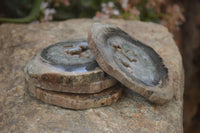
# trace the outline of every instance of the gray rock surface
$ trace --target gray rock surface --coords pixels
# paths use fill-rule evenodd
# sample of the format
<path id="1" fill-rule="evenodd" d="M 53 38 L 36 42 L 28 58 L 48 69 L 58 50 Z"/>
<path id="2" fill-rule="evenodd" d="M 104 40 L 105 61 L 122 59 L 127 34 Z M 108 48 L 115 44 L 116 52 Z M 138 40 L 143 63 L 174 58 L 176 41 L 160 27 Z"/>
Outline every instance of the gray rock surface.
<path id="1" fill-rule="evenodd" d="M 40 50 L 45 47 L 54 43 L 67 40 L 68 39 L 87 38 L 87 34 L 94 20 L 86 19 L 77 19 L 60 22 L 22 25 L 12 24 L 6 24 L 0 25 L 0 107 L 0 133 L 14 132 L 21 133 L 26 132 L 33 133 L 37 132 L 46 133 L 54 132 L 69 133 L 123 133 L 137 132 L 148 133 L 156 132 L 161 133 L 168 133 L 183 132 L 182 117 L 183 91 L 184 77 L 181 57 L 177 47 L 175 44 L 171 35 L 163 26 L 151 23 L 146 23 L 135 21 L 113 20 L 103 20 L 104 23 L 112 24 L 117 26 L 124 30 L 137 39 L 151 46 L 155 51 L 160 53 L 162 57 L 166 59 L 170 65 L 173 75 L 173 84 L 175 96 L 173 98 L 170 102 L 161 106 L 152 104 L 139 95 L 129 90 L 125 91 L 121 99 L 116 103 L 106 107 L 76 111 L 62 108 L 46 104 L 28 95 L 25 90 L 24 77 L 23 69 L 28 60 Z"/>

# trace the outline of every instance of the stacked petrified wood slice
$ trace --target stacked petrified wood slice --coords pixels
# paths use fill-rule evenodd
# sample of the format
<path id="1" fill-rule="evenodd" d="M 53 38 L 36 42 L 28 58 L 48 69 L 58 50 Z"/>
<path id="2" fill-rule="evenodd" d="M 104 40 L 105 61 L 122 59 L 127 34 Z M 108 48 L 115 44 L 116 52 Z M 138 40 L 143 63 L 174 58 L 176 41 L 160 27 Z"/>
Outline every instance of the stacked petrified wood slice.
<path id="1" fill-rule="evenodd" d="M 138 93 L 146 98 L 150 101 L 154 103 L 161 104 L 168 102 L 172 98 L 174 94 L 172 85 L 173 83 L 173 78 L 172 74 L 167 73 L 170 71 L 167 62 L 159 56 L 157 52 L 152 48 L 135 39 L 117 27 L 98 23 L 95 23 L 92 28 L 88 36 L 88 41 L 90 48 L 94 55 L 99 65 L 105 72 L 119 81 L 125 86 Z"/>
<path id="2" fill-rule="evenodd" d="M 30 61 L 25 68 L 25 77 L 28 91 L 35 97 L 43 101 L 43 102 L 67 108 L 76 109 L 84 109 L 108 105 L 112 103 L 117 101 L 121 95 L 122 90 L 119 86 L 115 85 L 118 82 L 113 78 L 104 73 L 98 66 L 94 58 L 94 57 L 89 49 L 87 41 L 83 40 L 73 40 L 66 42 L 61 42 L 50 46 L 44 49 L 35 56 Z"/>
<path id="3" fill-rule="evenodd" d="M 54 44 L 44 49 L 35 56 L 31 60 L 25 67 L 25 77 L 27 85 L 27 88 L 30 94 L 47 103 L 67 108 L 76 109 L 85 109 L 94 107 L 98 107 L 110 104 L 117 101 L 121 95 L 122 89 L 119 84 L 118 81 L 126 87 L 138 93 L 154 103 L 161 104 L 168 102 L 174 96 L 172 85 L 173 84 L 172 75 L 168 73 L 168 66 L 165 62 L 154 49 L 136 40 L 120 29 L 114 26 L 97 23 L 95 23 L 91 29 L 88 36 L 88 42 L 85 40 L 75 40 Z"/>

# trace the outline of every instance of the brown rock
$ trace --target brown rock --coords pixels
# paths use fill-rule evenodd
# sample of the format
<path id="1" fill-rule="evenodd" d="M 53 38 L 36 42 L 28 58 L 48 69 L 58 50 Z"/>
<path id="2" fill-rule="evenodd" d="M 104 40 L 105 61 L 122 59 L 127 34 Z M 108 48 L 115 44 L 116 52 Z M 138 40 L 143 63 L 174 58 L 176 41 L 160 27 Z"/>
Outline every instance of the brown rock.
<path id="1" fill-rule="evenodd" d="M 23 24 L 6 24 L 0 25 L 0 86 L 1 90 L 0 95 L 0 132 L 3 133 L 11 132 L 20 133 L 27 132 L 31 133 L 40 132 L 66 132 L 70 133 L 77 132 L 86 133 L 90 132 L 95 133 L 109 132 L 116 133 L 145 132 L 179 133 L 183 132 L 182 115 L 183 78 L 183 74 L 182 59 L 170 33 L 162 26 L 151 23 L 145 23 L 136 21 L 114 20 L 105 20 L 102 22 L 114 25 L 119 27 L 130 35 L 144 43 L 149 45 L 164 58 L 169 62 L 171 71 L 172 69 L 173 79 L 174 97 L 168 103 L 161 106 L 151 104 L 142 97 L 131 91 L 126 92 L 119 100 L 119 101 L 109 106 L 81 111 L 76 111 L 45 104 L 31 97 L 25 93 L 24 74 L 23 70 L 27 61 L 41 49 L 54 43 L 64 41 L 70 39 L 83 38 L 87 38 L 87 34 L 91 27 L 93 20 L 87 19 L 78 19 L 61 22 L 21 25 Z"/>
<path id="2" fill-rule="evenodd" d="M 127 87 L 143 96 L 152 102 L 159 104 L 165 103 L 172 99 L 174 89 L 172 85 L 173 83 L 173 76 L 171 73 L 172 69 L 168 69 L 169 63 L 167 64 L 168 61 L 165 61 L 165 58 L 162 59 L 152 48 L 145 44 L 131 37 L 126 33 L 117 27 L 110 25 L 98 23 L 95 23 L 92 27 L 89 33 L 88 38 L 88 42 L 95 57 L 98 63 L 104 71 L 110 75 L 115 78 Z M 164 60 L 164 65 L 162 60 Z"/>
<path id="3" fill-rule="evenodd" d="M 27 82 L 31 82 L 35 86 L 45 89 L 50 90 L 62 92 L 81 93 L 97 93 L 114 85 L 118 82 L 113 78 L 104 73 L 99 67 L 90 51 L 88 45 L 86 41 L 81 39 L 82 40 L 73 40 L 65 42 L 60 42 L 50 46 L 46 48 L 40 52 L 34 57 L 28 63 L 25 68 L 25 75 Z M 70 51 L 80 48 L 78 45 L 88 47 L 87 50 L 85 47 L 84 51 L 80 51 L 80 53 L 71 55 L 65 51 L 72 50 Z"/>

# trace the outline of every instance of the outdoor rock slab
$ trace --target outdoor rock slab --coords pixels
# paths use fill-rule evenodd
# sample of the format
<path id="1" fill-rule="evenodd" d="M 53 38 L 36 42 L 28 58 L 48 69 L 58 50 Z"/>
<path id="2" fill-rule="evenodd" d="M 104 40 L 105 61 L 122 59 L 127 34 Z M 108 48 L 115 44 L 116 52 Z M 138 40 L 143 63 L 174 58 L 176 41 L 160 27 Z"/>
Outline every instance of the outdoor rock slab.
<path id="1" fill-rule="evenodd" d="M 106 24 L 98 23 L 94 23 L 88 36 L 88 42 L 97 62 L 104 71 L 119 81 L 125 86 L 138 93 L 146 98 L 151 102 L 159 104 L 163 104 L 167 102 L 172 99 L 173 95 L 173 91 L 174 89 L 172 85 L 174 81 L 173 80 L 173 76 L 170 69 L 167 67 L 171 64 L 165 64 L 169 61 L 167 61 L 157 53 L 150 47 L 127 34 L 126 32 L 115 26 Z"/>
<path id="2" fill-rule="evenodd" d="M 108 88 L 116 84 L 117 80 L 105 74 L 103 70 L 99 67 L 94 58 L 89 48 L 87 41 L 82 39 L 78 39 L 76 40 L 69 40 L 66 42 L 59 42 L 41 50 L 41 51 L 28 62 L 25 68 L 25 75 L 26 81 L 35 86 L 43 89 L 62 92 L 79 93 L 96 93 Z M 67 53 L 71 49 L 71 54 Z M 82 51 L 82 47 L 85 49 Z"/>
<path id="3" fill-rule="evenodd" d="M 43 103 L 36 99 L 31 97 L 25 92 L 24 73 L 23 71 L 26 63 L 37 53 L 42 49 L 52 44 L 70 39 L 87 38 L 87 34 L 91 27 L 94 21 L 89 19 L 76 19 L 62 22 L 55 22 L 49 23 L 21 25 L 17 24 L 6 24 L 0 25 L 0 90 L 0 133 L 15 132 L 20 133 L 27 132 L 31 133 L 40 132 L 46 132 L 89 133 L 96 133 L 109 132 L 114 133 L 147 132 L 151 133 L 153 132 L 172 133 L 183 132 L 182 117 L 182 101 L 183 92 L 184 76 L 181 57 L 177 47 L 174 42 L 171 34 L 162 26 L 155 24 L 136 21 L 114 20 L 105 20 L 101 22 L 114 25 L 119 27 L 133 37 L 150 46 L 164 58 L 168 61 L 169 66 L 173 74 L 174 97 L 168 103 L 161 106 L 152 104 L 139 95 L 127 89 L 118 102 L 109 106 L 92 109 L 77 111 L 66 109 Z"/>

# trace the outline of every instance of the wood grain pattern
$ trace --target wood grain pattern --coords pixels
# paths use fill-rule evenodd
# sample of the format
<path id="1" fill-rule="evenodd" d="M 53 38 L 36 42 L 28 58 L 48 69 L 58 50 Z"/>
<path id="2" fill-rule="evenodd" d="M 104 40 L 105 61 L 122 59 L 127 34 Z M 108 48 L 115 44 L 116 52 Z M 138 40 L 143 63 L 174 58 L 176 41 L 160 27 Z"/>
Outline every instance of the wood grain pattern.
<path id="1" fill-rule="evenodd" d="M 92 54 L 89 49 L 87 42 L 81 39 L 79 40 L 72 40 L 70 41 L 57 43 L 48 47 L 44 49 L 29 61 L 25 68 L 25 74 L 26 80 L 31 82 L 37 87 L 44 88 L 42 89 L 57 91 L 61 92 L 82 93 L 96 93 L 108 88 L 116 84 L 117 80 L 104 73 L 98 66 Z"/>
<path id="2" fill-rule="evenodd" d="M 50 91 L 36 87 L 29 81 L 28 83 L 26 80 L 26 86 L 29 93 L 30 94 L 40 100 L 46 103 L 62 107 L 66 108 L 75 109 L 86 109 L 104 106 L 109 105 L 116 102 L 120 97 L 122 93 L 122 88 L 118 85 L 115 86 L 104 90 L 101 92 L 93 94 L 80 94 L 68 93 L 60 92 Z"/>
<path id="3" fill-rule="evenodd" d="M 104 71 L 110 75 L 115 78 L 127 87 L 140 94 L 145 97 L 152 102 L 162 104 L 170 100 L 173 96 L 173 92 L 172 83 L 169 79 L 168 72 L 167 64 L 163 64 L 163 59 L 149 46 L 133 38 L 123 31 L 117 27 L 109 25 L 99 23 L 95 23 L 92 27 L 90 32 L 88 36 L 88 42 L 95 57 L 99 65 Z"/>

